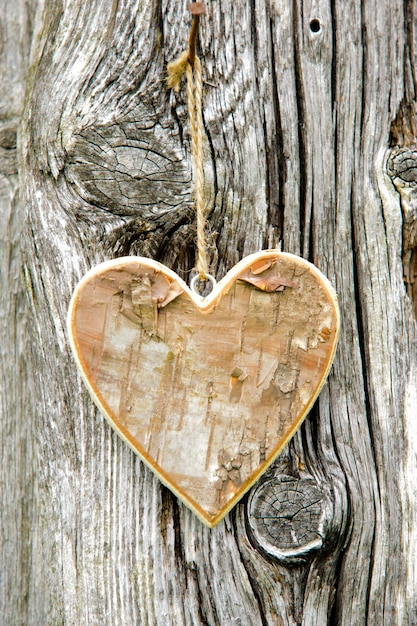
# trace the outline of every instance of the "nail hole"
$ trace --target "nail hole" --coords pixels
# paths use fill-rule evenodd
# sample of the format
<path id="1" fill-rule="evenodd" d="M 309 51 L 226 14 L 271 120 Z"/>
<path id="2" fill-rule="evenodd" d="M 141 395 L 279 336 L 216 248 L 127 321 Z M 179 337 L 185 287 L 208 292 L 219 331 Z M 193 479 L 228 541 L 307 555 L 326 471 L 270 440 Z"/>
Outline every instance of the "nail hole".
<path id="1" fill-rule="evenodd" d="M 311 32 L 316 33 L 318 33 L 321 29 L 320 19 L 315 18 L 310 21 L 310 28 Z"/>

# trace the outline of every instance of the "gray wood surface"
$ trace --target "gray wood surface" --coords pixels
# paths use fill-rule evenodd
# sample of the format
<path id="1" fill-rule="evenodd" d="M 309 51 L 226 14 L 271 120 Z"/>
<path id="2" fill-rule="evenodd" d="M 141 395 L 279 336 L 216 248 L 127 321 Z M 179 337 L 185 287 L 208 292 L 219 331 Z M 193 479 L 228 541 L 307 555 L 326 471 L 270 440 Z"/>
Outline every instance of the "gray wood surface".
<path id="1" fill-rule="evenodd" d="M 314 262 L 328 276 L 338 292 L 342 317 L 341 340 L 329 381 L 304 426 L 265 477 L 220 525 L 210 531 L 169 493 L 115 434 L 96 410 L 77 373 L 67 342 L 65 319 L 70 296 L 77 281 L 95 263 L 122 255 L 143 254 L 163 262 L 187 280 L 194 263 L 195 226 L 192 212 L 190 141 L 184 95 L 165 90 L 166 64 L 185 48 L 190 21 L 186 2 L 159 0 L 3 0 L 0 6 L 0 91 L 1 451 L 0 616 L 7 625 L 201 625 L 417 625 L 417 497 L 416 220 L 416 0 L 293 0 L 256 0 L 237 2 L 209 0 L 201 38 L 204 86 L 206 197 L 209 210 L 211 272 L 220 277 L 246 254 L 279 245 Z M 276 518 L 268 533 L 257 519 L 268 514 Z"/>

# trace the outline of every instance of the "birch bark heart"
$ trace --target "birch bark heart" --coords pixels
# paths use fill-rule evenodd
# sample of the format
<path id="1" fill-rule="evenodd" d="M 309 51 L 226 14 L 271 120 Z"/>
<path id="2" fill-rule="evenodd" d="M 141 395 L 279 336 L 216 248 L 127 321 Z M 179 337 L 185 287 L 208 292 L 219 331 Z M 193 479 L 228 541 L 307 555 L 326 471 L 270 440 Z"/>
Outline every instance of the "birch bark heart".
<path id="1" fill-rule="evenodd" d="M 205 524 L 212 527 L 228 512 L 271 463 L 300 425 L 323 386 L 334 356 L 339 328 L 339 315 L 336 295 L 327 279 L 313 265 L 294 255 L 268 250 L 244 258 L 216 286 L 206 299 L 194 294 L 177 274 L 158 262 L 140 257 L 127 257 L 106 262 L 92 269 L 79 283 L 71 301 L 68 317 L 70 341 L 78 366 L 96 404 L 122 438 L 134 449 L 159 477 Z"/>

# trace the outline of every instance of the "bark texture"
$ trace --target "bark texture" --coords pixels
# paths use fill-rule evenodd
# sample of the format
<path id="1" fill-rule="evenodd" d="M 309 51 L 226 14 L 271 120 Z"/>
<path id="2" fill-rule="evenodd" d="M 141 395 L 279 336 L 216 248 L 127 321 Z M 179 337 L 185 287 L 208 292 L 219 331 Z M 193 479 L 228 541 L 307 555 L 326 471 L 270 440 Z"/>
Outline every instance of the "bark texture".
<path id="1" fill-rule="evenodd" d="M 138 253 L 163 262 L 187 280 L 194 263 L 195 228 L 191 198 L 190 142 L 184 94 L 175 95 L 165 89 L 166 65 L 185 48 L 190 22 L 187 2 L 157 0 L 4 0 L 1 7 L 0 93 L 1 311 L 1 456 L 0 613 L 5 624 L 208 625 L 380 624 L 385 626 L 417 624 L 417 470 L 416 247 L 416 11 L 415 0 L 250 0 L 243 2 L 210 1 L 202 30 L 200 56 L 203 63 L 206 191 L 210 228 L 210 271 L 219 278 L 245 255 L 276 245 L 314 262 L 329 278 L 338 293 L 342 319 L 341 338 L 332 373 L 304 427 L 242 504 L 212 531 L 205 527 L 159 483 L 98 413 L 80 379 L 69 350 L 65 324 L 67 308 L 75 284 L 92 265 L 110 258 Z M 258 522 L 268 515 L 276 521 L 267 528 Z"/>

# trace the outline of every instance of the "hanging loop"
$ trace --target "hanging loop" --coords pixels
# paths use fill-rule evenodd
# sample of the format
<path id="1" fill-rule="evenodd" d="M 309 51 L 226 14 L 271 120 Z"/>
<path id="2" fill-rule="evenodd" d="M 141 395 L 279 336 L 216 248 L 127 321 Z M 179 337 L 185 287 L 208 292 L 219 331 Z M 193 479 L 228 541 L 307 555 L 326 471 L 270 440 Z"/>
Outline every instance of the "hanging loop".
<path id="1" fill-rule="evenodd" d="M 209 282 L 211 285 L 211 293 L 214 289 L 217 284 L 216 280 L 213 276 L 209 274 L 205 274 L 201 276 L 197 273 L 192 279 L 190 283 L 190 288 L 193 293 L 198 296 L 202 297 L 198 289 L 198 284 L 200 283 Z"/>

